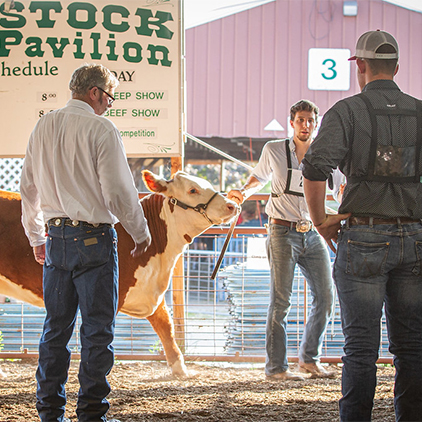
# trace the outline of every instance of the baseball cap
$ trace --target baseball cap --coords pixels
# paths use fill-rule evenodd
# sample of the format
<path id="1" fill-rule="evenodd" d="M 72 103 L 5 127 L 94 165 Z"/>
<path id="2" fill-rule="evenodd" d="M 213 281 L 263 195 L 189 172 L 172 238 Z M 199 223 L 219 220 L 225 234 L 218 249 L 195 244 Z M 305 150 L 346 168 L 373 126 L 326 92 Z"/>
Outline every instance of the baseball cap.
<path id="1" fill-rule="evenodd" d="M 356 47 L 356 54 L 348 59 L 351 60 L 356 60 L 356 58 L 379 59 L 398 59 L 399 53 L 398 44 L 396 40 L 392 35 L 387 32 L 379 30 L 367 32 L 360 36 L 357 42 Z M 395 49 L 395 53 L 378 53 L 376 52 L 380 47 L 386 45 L 390 45 Z"/>

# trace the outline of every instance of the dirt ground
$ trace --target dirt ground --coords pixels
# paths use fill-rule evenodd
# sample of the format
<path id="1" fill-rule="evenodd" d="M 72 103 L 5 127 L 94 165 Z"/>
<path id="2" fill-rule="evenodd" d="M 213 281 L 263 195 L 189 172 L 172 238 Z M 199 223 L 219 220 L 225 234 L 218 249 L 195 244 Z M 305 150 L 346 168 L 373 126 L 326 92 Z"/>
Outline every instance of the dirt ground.
<path id="1" fill-rule="evenodd" d="M 109 399 L 111 406 L 108 416 L 116 418 L 123 422 L 136 421 L 226 421 L 234 422 L 261 421 L 338 421 L 338 401 L 340 397 L 341 371 L 340 366 L 331 365 L 338 373 L 335 379 L 325 380 L 307 378 L 305 381 L 268 381 L 265 377 L 262 365 L 186 363 L 191 376 L 187 379 L 174 379 L 165 363 L 157 362 L 133 362 L 121 361 L 116 363 L 109 378 L 112 389 Z M 25 421 L 37 421 L 37 414 L 35 408 L 35 380 L 36 362 L 22 361 L 0 361 L 0 422 Z M 373 420 L 383 422 L 394 421 L 393 400 L 394 369 L 390 367 L 378 367 L 378 385 L 373 416 Z M 78 362 L 72 362 L 67 386 L 68 400 L 66 415 L 73 421 L 77 420 L 75 410 L 78 386 L 77 374 Z"/>

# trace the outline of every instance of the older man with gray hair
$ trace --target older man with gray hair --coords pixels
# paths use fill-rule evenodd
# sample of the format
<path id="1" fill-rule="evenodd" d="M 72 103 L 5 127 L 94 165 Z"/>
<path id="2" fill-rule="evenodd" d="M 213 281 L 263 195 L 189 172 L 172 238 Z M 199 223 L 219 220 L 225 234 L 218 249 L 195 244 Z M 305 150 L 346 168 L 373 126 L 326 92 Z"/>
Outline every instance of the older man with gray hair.
<path id="1" fill-rule="evenodd" d="M 78 308 L 81 313 L 81 359 L 79 373 L 80 387 L 76 411 L 80 422 L 106 421 L 109 404 L 106 398 L 111 388 L 106 378 L 113 365 L 114 355 L 112 345 L 118 301 L 118 270 L 117 237 L 114 225 L 118 220 L 133 238 L 135 247 L 132 253 L 135 257 L 144 252 L 152 240 L 128 164 L 119 132 L 113 123 L 102 116 L 114 101 L 114 91 L 119 82 L 109 70 L 100 64 L 82 65 L 74 71 L 69 86 L 72 96 L 65 107 L 51 112 L 40 119 L 30 137 L 22 173 L 21 185 L 23 224 L 37 261 L 44 266 L 43 282 L 46 317 L 39 347 L 39 364 L 37 372 L 37 409 L 42 422 L 69 420 L 64 417 L 66 401 L 65 387 L 71 355 L 68 345 L 74 329 Z"/>

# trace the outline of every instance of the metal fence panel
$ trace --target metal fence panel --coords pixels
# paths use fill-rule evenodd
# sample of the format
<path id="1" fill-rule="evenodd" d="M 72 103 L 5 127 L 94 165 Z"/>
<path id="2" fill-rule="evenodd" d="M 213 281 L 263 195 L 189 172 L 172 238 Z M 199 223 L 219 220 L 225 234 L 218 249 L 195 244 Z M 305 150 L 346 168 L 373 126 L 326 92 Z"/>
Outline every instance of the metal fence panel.
<path id="1" fill-rule="evenodd" d="M 209 279 L 224 239 L 224 233 L 220 235 L 207 235 L 198 237 L 184 253 L 185 273 L 185 346 L 183 352 L 187 355 L 200 357 L 211 356 L 227 357 L 240 356 L 245 357 L 265 357 L 265 328 L 269 294 L 270 275 L 266 256 L 262 254 L 262 247 L 258 252 L 251 250 L 251 238 L 258 239 L 260 244 L 265 241 L 265 235 L 261 234 L 257 236 L 239 235 L 232 240 L 222 264 L 222 269 L 215 280 Z M 0 303 L 0 329 L 3 334 L 3 352 L 17 352 L 25 350 L 36 353 L 45 313 L 43 309 L 20 303 Z M 147 320 L 133 318 L 120 313 L 117 318 L 114 346 L 117 354 L 151 356 L 162 355 L 162 348 L 158 338 Z M 288 319 L 288 356 L 297 357 L 304 326 L 310 306 L 310 299 L 303 276 L 298 268 L 296 269 L 293 289 L 292 304 Z M 342 356 L 343 337 L 341 329 L 339 306 L 337 302 L 324 339 L 322 358 Z M 380 357 L 389 357 L 385 318 L 383 318 Z M 80 319 L 78 319 L 70 346 L 73 352 L 80 352 L 79 333 Z M 172 287 L 170 286 L 165 298 L 172 308 Z"/>

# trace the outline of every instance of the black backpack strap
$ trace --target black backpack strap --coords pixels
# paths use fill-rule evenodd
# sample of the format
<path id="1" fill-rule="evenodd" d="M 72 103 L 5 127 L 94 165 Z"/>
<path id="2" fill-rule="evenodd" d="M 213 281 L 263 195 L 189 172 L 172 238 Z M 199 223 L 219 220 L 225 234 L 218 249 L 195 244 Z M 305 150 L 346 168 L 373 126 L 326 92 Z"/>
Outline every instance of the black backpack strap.
<path id="1" fill-rule="evenodd" d="M 358 95 L 364 102 L 367 107 L 370 117 L 371 125 L 372 129 L 371 138 L 371 144 L 369 154 L 368 170 L 367 171 L 366 180 L 370 181 L 373 180 L 374 174 L 375 160 L 370 159 L 376 156 L 377 144 L 377 134 L 378 132 L 376 115 L 373 107 L 367 96 L 362 93 Z"/>
<path id="2" fill-rule="evenodd" d="M 416 103 L 417 117 L 417 139 L 415 151 L 415 183 L 422 183 L 421 177 L 420 166 L 420 157 L 422 145 L 422 101 L 417 99 Z"/>

